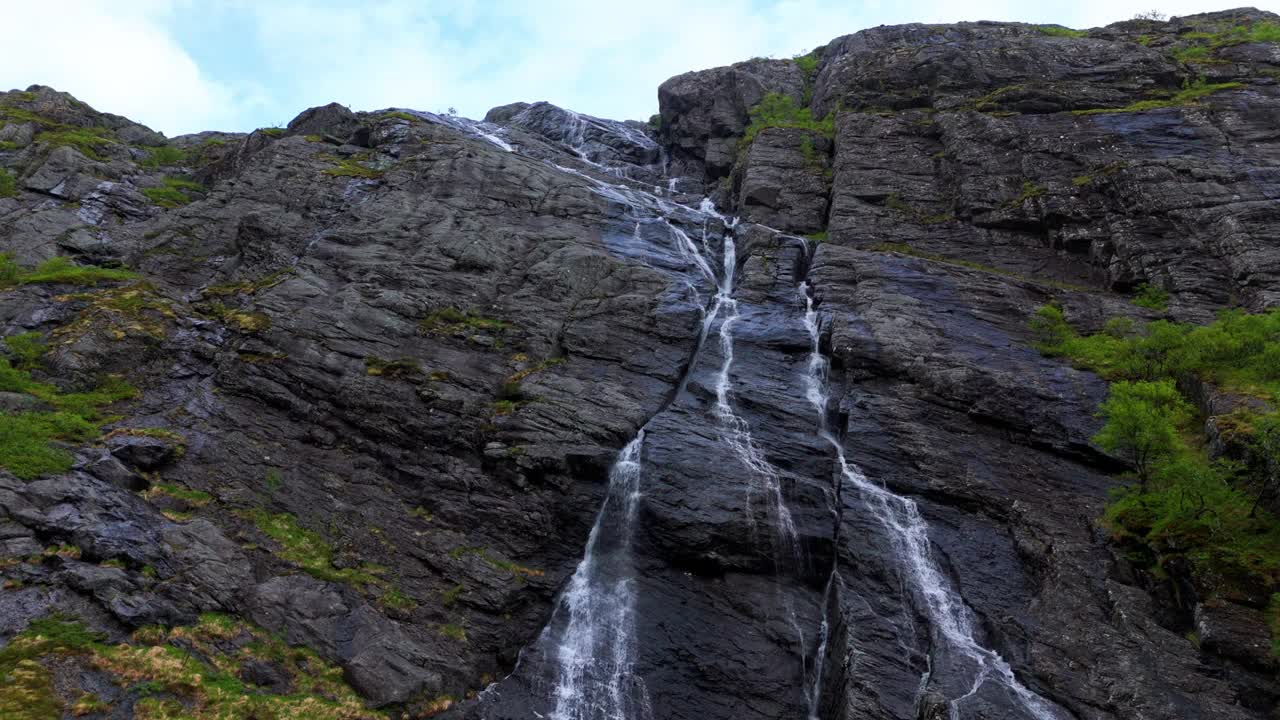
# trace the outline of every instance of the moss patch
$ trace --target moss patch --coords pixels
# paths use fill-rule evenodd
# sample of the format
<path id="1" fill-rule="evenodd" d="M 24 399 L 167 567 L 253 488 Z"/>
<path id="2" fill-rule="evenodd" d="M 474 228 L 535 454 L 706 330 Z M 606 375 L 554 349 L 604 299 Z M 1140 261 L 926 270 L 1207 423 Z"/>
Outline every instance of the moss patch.
<path id="1" fill-rule="evenodd" d="M 0 253 L 0 289 L 27 284 L 61 284 L 94 285 L 104 282 L 128 280 L 138 277 L 136 273 L 124 269 L 77 265 L 65 256 L 57 256 L 42 262 L 32 269 L 25 269 L 16 263 L 9 254 Z"/>
<path id="2" fill-rule="evenodd" d="M 139 698 L 134 707 L 134 718 L 176 720 L 283 720 L 288 717 L 321 720 L 373 720 L 386 715 L 367 709 L 359 696 L 342 680 L 342 670 L 306 649 L 288 647 L 282 640 L 234 617 L 207 613 L 195 625 L 175 628 L 148 627 L 136 631 L 128 643 L 106 644 L 101 636 L 86 631 L 79 623 L 56 617 L 34 622 L 0 652 L 0 716 L 17 720 L 34 720 L 102 710 L 103 701 L 85 693 L 67 707 L 54 691 L 49 661 L 74 657 L 82 668 L 107 673 L 116 683 Z M 290 680 L 292 692 L 286 695 L 272 694 L 239 680 L 239 671 L 248 661 L 271 662 L 280 667 Z"/>
<path id="3" fill-rule="evenodd" d="M 1243 83 L 1237 82 L 1209 83 L 1202 78 L 1196 82 L 1187 84 L 1182 90 L 1165 99 L 1154 99 L 1139 101 L 1120 108 L 1101 108 L 1072 111 L 1078 115 L 1086 115 L 1125 112 L 1134 112 L 1165 108 L 1186 106 L 1194 104 L 1200 99 L 1217 92 L 1243 87 Z"/>
<path id="4" fill-rule="evenodd" d="M 320 534 L 301 527 L 294 516 L 286 513 L 272 514 L 260 509 L 251 512 L 249 516 L 258 529 L 277 543 L 280 549 L 277 555 L 282 559 L 297 566 L 305 572 L 322 580 L 358 586 L 381 583 L 376 574 L 382 571 L 380 567 L 367 564 L 357 568 L 338 568 L 333 565 L 333 551 L 330 545 Z"/>
<path id="5" fill-rule="evenodd" d="M 188 192 L 205 192 L 204 186 L 196 182 L 178 178 L 165 178 L 161 186 L 142 189 L 142 193 L 156 205 L 166 208 L 174 208 L 193 202 Z"/>

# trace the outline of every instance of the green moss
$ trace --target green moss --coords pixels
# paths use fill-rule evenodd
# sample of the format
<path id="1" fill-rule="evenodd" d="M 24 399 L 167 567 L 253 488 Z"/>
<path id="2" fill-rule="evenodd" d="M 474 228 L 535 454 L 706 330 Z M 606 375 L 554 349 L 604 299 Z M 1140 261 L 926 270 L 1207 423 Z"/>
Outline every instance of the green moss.
<path id="1" fill-rule="evenodd" d="M 250 295 L 278 285 L 294 274 L 295 270 L 291 268 L 286 268 L 268 274 L 256 279 L 217 284 L 207 287 L 202 291 L 202 295 L 206 297 L 215 296 Z"/>
<path id="2" fill-rule="evenodd" d="M 286 513 L 270 514 L 263 510 L 255 510 L 250 513 L 250 518 L 259 529 L 279 545 L 280 550 L 277 554 L 280 558 L 297 566 L 305 572 L 323 580 L 357 586 L 381 583 L 380 579 L 374 574 L 379 569 L 367 564 L 358 568 L 336 568 L 333 564 L 333 551 L 329 544 L 320 534 L 301 527 L 294 516 Z"/>
<path id="3" fill-rule="evenodd" d="M 459 624 L 449 623 L 439 625 L 437 629 L 439 633 L 443 635 L 459 642 L 466 642 L 467 638 L 465 628 Z"/>
<path id="4" fill-rule="evenodd" d="M 466 592 L 466 588 L 462 583 L 456 584 L 443 594 L 442 598 L 444 607 L 451 607 L 456 604 L 462 594 Z"/>
<path id="5" fill-rule="evenodd" d="M 416 122 L 421 119 L 407 112 L 401 111 L 388 111 L 390 112 L 383 113 L 381 117 L 385 119 L 398 119 L 412 122 Z"/>
<path id="6" fill-rule="evenodd" d="M 1237 82 L 1209 83 L 1203 78 L 1193 83 L 1189 83 L 1180 91 L 1165 99 L 1154 99 L 1135 102 L 1127 106 L 1119 108 L 1101 108 L 1073 111 L 1074 114 L 1083 115 L 1100 114 L 1122 112 L 1134 112 L 1172 107 L 1178 107 L 1190 105 L 1202 98 L 1220 91 L 1243 87 L 1243 83 Z"/>
<path id="7" fill-rule="evenodd" d="M 16 196 L 18 191 L 16 178 L 10 171 L 4 168 L 0 168 L 0 198 L 7 198 Z"/>
<path id="8" fill-rule="evenodd" d="M 815 132 L 829 139 L 834 138 L 834 111 L 820 119 L 813 118 L 811 108 L 798 106 L 790 96 L 777 93 L 769 93 L 749 111 L 751 122 L 745 130 L 741 142 L 742 146 L 749 146 L 761 130 L 774 127 L 803 129 Z"/>
<path id="9" fill-rule="evenodd" d="M 452 307 L 447 307 L 430 313 L 419 322 L 419 331 L 425 334 L 446 335 L 474 332 L 500 334 L 512 327 L 509 323 Z"/>
<path id="10" fill-rule="evenodd" d="M 259 128 L 256 132 L 260 133 L 269 137 L 280 137 L 284 135 L 286 131 L 286 128 L 278 127 L 267 127 L 263 128 Z"/>
<path id="11" fill-rule="evenodd" d="M 361 164 L 354 159 L 341 159 L 334 166 L 327 168 L 322 172 L 326 175 L 336 177 L 349 177 L 371 179 L 378 178 L 383 175 L 383 171 L 371 168 Z"/>
<path id="12" fill-rule="evenodd" d="M 1194 62 L 1203 63 L 1211 60 L 1213 51 L 1209 46 L 1194 45 L 1175 49 L 1169 53 L 1175 59 L 1181 62 Z"/>
<path id="13" fill-rule="evenodd" d="M 384 606 L 388 608 L 405 611 L 411 610 L 417 607 L 417 603 L 397 589 L 393 587 L 388 587 L 383 593 L 380 599 L 380 603 Z"/>
<path id="14" fill-rule="evenodd" d="M 828 241 L 829 234 L 827 230 L 823 230 L 818 232 L 805 235 L 808 240 L 816 244 L 823 243 Z"/>
<path id="15" fill-rule="evenodd" d="M 38 661 L 47 656 L 64 656 L 84 653 L 101 641 L 101 637 L 88 631 L 81 625 L 57 616 L 32 621 L 25 630 L 14 637 L 0 652 L 0 717 L 15 720 L 42 720 L 62 716 L 63 704 L 54 690 L 52 673 Z"/>
<path id="16" fill-rule="evenodd" d="M 366 708 L 358 695 L 343 681 L 341 669 L 305 649 L 288 647 L 282 640 L 231 616 L 204 613 L 195 625 L 171 628 L 151 627 L 137 630 L 128 643 L 107 644 L 101 636 L 87 631 L 78 623 L 56 618 L 37 620 L 0 651 L 0 716 L 17 720 L 33 720 L 102 711 L 107 706 L 95 696 L 83 694 L 66 708 L 54 689 L 48 663 L 75 655 L 79 668 L 104 674 L 139 697 L 132 716 L 152 720 L 278 720 L 303 717 L 318 720 L 373 720 L 387 715 Z M 288 676 L 293 691 L 287 695 L 255 692 L 236 677 L 248 661 L 271 661 Z"/>
<path id="17" fill-rule="evenodd" d="M 155 204 L 161 207 L 170 208 L 178 207 L 192 202 L 192 198 L 187 193 L 191 191 L 205 192 L 204 186 L 193 181 L 172 177 L 163 179 L 163 186 L 142 189 L 142 193 Z"/>
<path id="18" fill-rule="evenodd" d="M 418 361 L 411 358 L 404 358 L 389 360 L 371 356 L 365 358 L 366 374 L 370 376 L 375 376 L 391 378 L 399 378 L 423 375 L 423 371 Z"/>
<path id="19" fill-rule="evenodd" d="M 1040 198 L 1046 194 L 1047 188 L 1037 185 L 1029 180 L 1023 182 L 1021 189 L 1020 194 L 1006 203 L 1006 207 L 1018 206 L 1029 200 Z"/>
<path id="20" fill-rule="evenodd" d="M 209 316 L 220 320 L 225 324 L 246 333 L 256 334 L 264 332 L 270 328 L 272 324 L 270 317 L 263 313 L 255 311 L 249 311 L 231 307 L 219 301 L 199 305 L 202 312 Z"/>
<path id="21" fill-rule="evenodd" d="M 136 278 L 137 274 L 125 269 L 75 265 L 68 257 L 57 256 L 43 262 L 28 271 L 13 261 L 9 255 L 0 252 L 0 289 L 25 284 L 64 284 L 95 285 L 101 282 L 119 281 Z"/>
<path id="22" fill-rule="evenodd" d="M 55 129 L 42 131 L 36 135 L 34 140 L 56 146 L 67 146 L 72 147 L 90 159 L 101 161 L 105 159 L 102 153 L 103 149 L 119 143 L 110 136 L 110 131 L 104 128 L 80 128 L 64 126 L 59 126 Z"/>
<path id="23" fill-rule="evenodd" d="M 1076 30 L 1057 25 L 1037 25 L 1035 28 L 1043 34 L 1055 37 L 1078 38 L 1087 37 L 1088 31 Z"/>
<path id="24" fill-rule="evenodd" d="M 158 483 L 147 490 L 144 496 L 150 499 L 163 495 L 182 500 L 195 507 L 202 507 L 210 503 L 214 499 L 209 493 L 191 489 L 168 483 Z"/>
<path id="25" fill-rule="evenodd" d="M 20 478 L 29 479 L 45 474 L 63 472 L 71 468 L 72 459 L 69 453 L 57 446 L 55 442 L 84 443 L 98 436 L 102 408 L 117 401 L 134 397 L 137 390 L 120 378 L 107 378 L 96 389 L 86 392 L 66 393 L 51 385 L 33 380 L 29 372 L 12 366 L 8 359 L 0 358 L 0 391 L 30 395 L 52 408 L 0 414 L 0 465 Z"/>

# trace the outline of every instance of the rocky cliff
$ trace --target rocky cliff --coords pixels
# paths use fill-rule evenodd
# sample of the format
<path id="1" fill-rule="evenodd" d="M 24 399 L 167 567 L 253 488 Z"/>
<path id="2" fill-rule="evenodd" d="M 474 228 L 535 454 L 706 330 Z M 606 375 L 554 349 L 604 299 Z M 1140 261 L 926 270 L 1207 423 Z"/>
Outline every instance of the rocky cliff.
<path id="1" fill-rule="evenodd" d="M 1229 306 L 1260 313 L 1280 304 L 1280 51 L 1273 14 L 1243 10 L 1079 31 L 1008 23 L 882 27 L 846 36 L 795 60 L 760 59 L 671 78 L 658 91 L 661 112 L 649 123 L 606 121 L 541 103 L 495 107 L 482 122 L 403 109 L 354 114 L 338 104 L 306 110 L 287 127 L 167 138 L 41 85 L 0 95 L 0 319 L 8 357 L 0 370 L 0 668 L 3 717 L 823 718 L 1248 719 L 1274 717 L 1280 693 L 1265 611 L 1270 593 L 1228 590 L 1139 562 L 1097 522 L 1125 464 L 1095 444 L 1106 381 L 1037 351 L 1028 318 L 1049 303 L 1085 332 L 1112 318 L 1206 322 Z M 1140 286 L 1166 294 L 1160 309 L 1131 303 Z"/>

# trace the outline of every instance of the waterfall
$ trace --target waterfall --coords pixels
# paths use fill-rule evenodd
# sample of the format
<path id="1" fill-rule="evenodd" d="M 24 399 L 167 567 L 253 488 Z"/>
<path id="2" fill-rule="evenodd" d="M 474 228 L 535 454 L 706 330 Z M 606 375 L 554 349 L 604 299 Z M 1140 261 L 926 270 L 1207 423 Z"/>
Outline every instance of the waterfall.
<path id="1" fill-rule="evenodd" d="M 799 287 L 805 304 L 804 324 L 810 336 L 811 347 L 806 376 L 806 395 L 817 414 L 819 432 L 835 451 L 843 488 L 857 490 L 867 508 L 884 529 L 892 544 L 893 552 L 928 618 L 933 644 L 948 653 L 955 653 L 973 666 L 969 689 L 959 697 L 946 699 L 952 720 L 958 720 L 960 705 L 975 695 L 989 681 L 997 683 L 1010 692 L 1029 717 L 1039 720 L 1060 720 L 1062 713 L 1051 703 L 1028 689 L 1017 680 L 1009 664 L 997 653 L 981 646 L 976 638 L 971 613 L 933 559 L 926 524 L 913 501 L 869 481 L 859 467 L 847 460 L 841 442 L 828 428 L 826 420 L 828 399 L 825 388 L 828 362 L 821 352 L 819 323 L 812 290 L 806 280 Z M 820 655 L 815 662 L 816 672 L 810 696 L 810 718 L 815 720 L 821 685 L 824 659 Z M 832 577 L 838 575 L 833 562 Z"/>
<path id="2" fill-rule="evenodd" d="M 634 624 L 635 594 L 631 550 L 641 493 L 641 471 L 640 454 L 644 437 L 643 429 L 622 450 L 610 472 L 608 494 L 592 528 L 584 554 L 561 597 L 557 612 L 567 616 L 554 653 L 559 672 L 554 692 L 553 720 L 593 720 L 597 718 L 643 718 L 648 716 L 648 696 L 641 679 L 634 674 L 635 642 Z"/>

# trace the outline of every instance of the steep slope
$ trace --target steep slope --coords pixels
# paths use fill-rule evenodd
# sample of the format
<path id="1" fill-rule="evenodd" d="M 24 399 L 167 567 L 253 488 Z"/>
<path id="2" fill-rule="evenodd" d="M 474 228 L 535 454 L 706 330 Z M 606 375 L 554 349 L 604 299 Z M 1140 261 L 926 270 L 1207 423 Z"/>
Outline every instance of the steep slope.
<path id="1" fill-rule="evenodd" d="M 1280 44 L 1249 34 L 1276 16 L 1239 10 L 1162 22 L 1133 21 L 1083 33 L 1009 23 L 885 27 L 845 36 L 798 60 L 760 60 L 679 76 L 662 85 L 657 128 L 590 117 L 542 103 L 495 107 L 482 122 L 405 110 L 353 114 L 337 104 L 305 111 L 286 128 L 165 138 L 43 86 L 0 96 L 1 319 L 7 342 L 0 439 L 0 634 L 16 638 L 0 651 L 0 708 L 91 717 L 445 715 L 484 718 L 1267 718 L 1280 695 L 1260 596 L 1211 589 L 1186 572 L 1162 576 L 1127 556 L 1096 523 L 1123 464 L 1092 443 L 1105 381 L 1037 352 L 1027 318 L 1050 301 L 1086 331 L 1115 316 L 1205 321 L 1229 305 L 1261 312 L 1279 301 Z M 1141 282 L 1168 292 L 1166 312 L 1129 303 Z"/>

